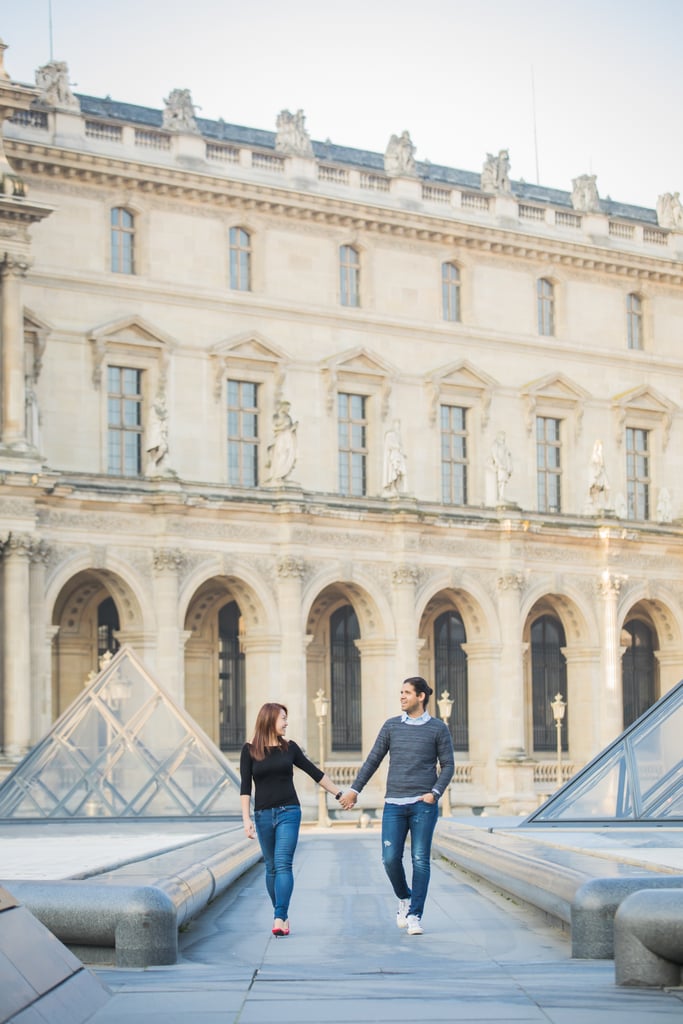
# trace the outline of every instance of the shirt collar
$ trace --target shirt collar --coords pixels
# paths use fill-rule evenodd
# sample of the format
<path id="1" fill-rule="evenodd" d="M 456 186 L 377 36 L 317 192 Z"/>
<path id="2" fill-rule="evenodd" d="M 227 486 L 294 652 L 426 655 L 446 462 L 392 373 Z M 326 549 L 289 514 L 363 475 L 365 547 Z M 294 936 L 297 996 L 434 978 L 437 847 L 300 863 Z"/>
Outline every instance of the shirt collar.
<path id="1" fill-rule="evenodd" d="M 431 716 L 426 710 L 421 716 L 414 718 L 409 717 L 406 712 L 402 712 L 401 717 L 401 722 L 412 725 L 418 725 L 423 724 L 430 720 Z"/>

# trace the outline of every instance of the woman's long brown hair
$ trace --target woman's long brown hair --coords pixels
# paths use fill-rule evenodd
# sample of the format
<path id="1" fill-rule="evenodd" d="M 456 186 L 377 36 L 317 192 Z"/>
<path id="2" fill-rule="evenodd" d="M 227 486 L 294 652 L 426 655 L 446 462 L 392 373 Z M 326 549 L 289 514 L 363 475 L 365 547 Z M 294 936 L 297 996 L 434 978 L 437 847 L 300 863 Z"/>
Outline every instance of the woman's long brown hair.
<path id="1" fill-rule="evenodd" d="M 253 738 L 249 746 L 252 757 L 258 761 L 263 760 L 268 748 L 278 747 L 285 751 L 288 745 L 285 738 L 277 735 L 276 728 L 278 719 L 282 711 L 288 716 L 287 708 L 280 703 L 270 702 L 263 705 L 259 710 L 256 721 Z"/>

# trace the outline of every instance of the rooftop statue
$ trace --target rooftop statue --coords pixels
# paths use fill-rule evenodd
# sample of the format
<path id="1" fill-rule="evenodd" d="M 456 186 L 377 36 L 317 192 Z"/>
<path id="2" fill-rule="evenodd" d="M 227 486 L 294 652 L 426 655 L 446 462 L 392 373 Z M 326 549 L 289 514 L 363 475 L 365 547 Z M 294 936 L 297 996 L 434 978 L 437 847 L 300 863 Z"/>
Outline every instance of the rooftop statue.
<path id="1" fill-rule="evenodd" d="M 583 174 L 572 180 L 572 206 L 576 211 L 584 213 L 599 212 L 600 208 L 600 202 L 596 182 L 596 175 Z"/>
<path id="2" fill-rule="evenodd" d="M 679 191 L 672 193 L 664 193 L 658 197 L 656 206 L 657 220 L 660 227 L 683 229 L 683 206 L 681 203 Z"/>
<path id="3" fill-rule="evenodd" d="M 417 167 L 415 159 L 415 147 L 412 142 L 408 131 L 403 131 L 400 136 L 392 135 L 386 148 L 384 160 L 385 171 L 389 176 L 417 177 Z"/>
<path id="4" fill-rule="evenodd" d="M 481 190 L 488 193 L 507 194 L 511 193 L 511 188 L 509 175 L 510 163 L 508 150 L 499 150 L 498 156 L 488 153 L 481 175 Z"/>
<path id="5" fill-rule="evenodd" d="M 72 92 L 69 81 L 68 65 L 61 61 L 52 61 L 36 69 L 35 75 L 36 85 L 40 93 L 39 102 L 45 105 L 62 109 L 80 111 L 80 104 Z"/>
<path id="6" fill-rule="evenodd" d="M 311 158 L 314 156 L 312 143 L 309 135 L 305 127 L 305 115 L 300 108 L 294 115 L 287 109 L 281 111 L 277 118 L 276 124 L 277 130 L 275 148 L 277 152 L 289 155 L 294 155 Z"/>
<path id="7" fill-rule="evenodd" d="M 199 132 L 195 118 L 195 107 L 192 101 L 190 90 L 175 87 L 164 101 L 165 105 L 162 124 L 163 128 L 171 131 L 198 134 Z"/>

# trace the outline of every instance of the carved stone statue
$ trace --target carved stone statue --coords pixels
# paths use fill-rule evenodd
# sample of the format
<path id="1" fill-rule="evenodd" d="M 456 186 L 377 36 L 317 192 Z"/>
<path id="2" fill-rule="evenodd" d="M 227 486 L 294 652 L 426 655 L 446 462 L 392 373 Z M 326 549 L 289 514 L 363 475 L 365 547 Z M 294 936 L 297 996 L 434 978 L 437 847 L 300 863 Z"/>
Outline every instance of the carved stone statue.
<path id="1" fill-rule="evenodd" d="M 147 475 L 156 476 L 169 472 L 167 465 L 167 459 L 169 450 L 168 441 L 168 412 L 164 395 L 160 393 L 157 397 L 151 409 L 146 434 L 146 449 L 148 456 Z"/>
<path id="2" fill-rule="evenodd" d="M 194 106 L 189 89 L 174 88 L 164 101 L 165 107 L 163 113 L 162 128 L 171 131 L 198 134 L 199 130 L 196 123 Z"/>
<path id="3" fill-rule="evenodd" d="M 270 483 L 283 483 L 295 467 L 297 453 L 297 432 L 298 422 L 293 422 L 289 412 L 290 403 L 286 401 L 280 401 L 273 417 L 273 424 L 274 440 L 267 448 L 267 466 L 270 470 Z"/>
<path id="4" fill-rule="evenodd" d="M 42 419 L 35 390 L 33 386 L 33 381 L 29 375 L 25 380 L 25 431 L 28 444 L 40 451 L 41 443 L 41 431 Z"/>
<path id="5" fill-rule="evenodd" d="M 603 511 L 608 505 L 609 497 L 609 485 L 605 467 L 602 440 L 595 440 L 590 461 L 590 473 L 589 494 L 593 512 Z"/>
<path id="6" fill-rule="evenodd" d="M 300 109 L 293 115 L 289 110 L 282 110 L 278 116 L 276 123 L 277 131 L 275 147 L 276 152 L 310 158 L 314 156 L 313 146 L 309 135 L 305 127 L 305 118 L 304 111 Z"/>
<path id="7" fill-rule="evenodd" d="M 416 177 L 418 172 L 415 157 L 415 147 L 412 142 L 408 131 L 403 131 L 400 137 L 392 134 L 386 149 L 384 159 L 385 172 L 391 176 Z"/>
<path id="8" fill-rule="evenodd" d="M 511 190 L 509 175 L 510 163 L 508 150 L 500 150 L 497 156 L 488 152 L 481 176 L 481 188 L 484 192 L 500 194 L 509 194 Z"/>
<path id="9" fill-rule="evenodd" d="M 505 490 L 512 473 L 512 458 L 510 450 L 507 445 L 505 432 L 499 431 L 492 447 L 490 456 L 489 463 L 495 474 L 497 503 L 501 505 L 505 503 Z"/>
<path id="10" fill-rule="evenodd" d="M 394 420 L 391 428 L 386 432 L 384 442 L 383 477 L 383 488 L 391 496 L 397 496 L 405 491 L 407 463 L 405 454 L 402 448 L 399 420 Z"/>
<path id="11" fill-rule="evenodd" d="M 599 212 L 600 208 L 600 201 L 596 183 L 597 177 L 594 175 L 583 174 L 572 180 L 572 206 L 576 211 L 586 213 Z"/>
<path id="12" fill-rule="evenodd" d="M 658 197 L 656 207 L 658 224 L 662 227 L 683 229 L 683 206 L 681 203 L 679 191 L 672 193 L 664 193 Z"/>
<path id="13" fill-rule="evenodd" d="M 670 494 L 667 488 L 661 487 L 659 495 L 656 513 L 658 523 L 668 524 L 672 522 L 672 511 Z"/>
<path id="14" fill-rule="evenodd" d="M 68 67 L 66 63 L 61 61 L 52 61 L 36 69 L 35 75 L 36 86 L 40 92 L 39 102 L 46 105 L 63 109 L 80 111 L 80 105 L 70 88 Z"/>

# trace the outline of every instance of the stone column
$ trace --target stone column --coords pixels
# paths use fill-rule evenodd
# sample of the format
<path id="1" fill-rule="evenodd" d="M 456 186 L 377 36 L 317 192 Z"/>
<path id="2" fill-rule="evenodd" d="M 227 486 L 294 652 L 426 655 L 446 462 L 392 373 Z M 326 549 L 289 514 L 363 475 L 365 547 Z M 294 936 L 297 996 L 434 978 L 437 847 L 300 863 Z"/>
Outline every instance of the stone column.
<path id="1" fill-rule="evenodd" d="M 288 707 L 290 724 L 289 729 L 293 738 L 300 738 L 300 743 L 307 734 L 306 724 L 314 713 L 306 683 L 306 641 L 302 620 L 302 584 L 306 565 L 301 557 L 283 553 L 277 561 L 277 590 L 281 637 L 279 674 L 273 681 L 272 697 L 279 700 Z M 318 760 L 318 741 L 310 748 Z M 329 752 L 329 737 L 325 748 Z M 326 690 L 329 699 L 329 685 Z"/>
<path id="2" fill-rule="evenodd" d="M 660 650 L 653 651 L 653 653 L 659 669 L 659 695 L 663 696 L 671 690 L 683 677 L 683 666 L 681 661 L 680 652 L 677 650 Z"/>
<path id="3" fill-rule="evenodd" d="M 4 752 L 10 759 L 18 761 L 28 750 L 31 744 L 32 699 L 30 654 L 31 648 L 30 562 L 35 546 L 34 538 L 28 534 L 10 534 L 3 547 L 4 575 L 4 634 L 6 641 L 3 646 L 4 710 L 3 737 Z"/>
<path id="4" fill-rule="evenodd" d="M 0 444 L 4 449 L 23 454 L 27 451 L 25 399 L 25 366 L 23 316 L 21 293 L 21 280 L 28 270 L 28 263 L 6 253 L 0 265 L 0 324 L 2 363 L 2 418 Z"/>
<path id="5" fill-rule="evenodd" d="M 156 651 L 156 675 L 163 688 L 178 705 L 184 706 L 184 674 L 181 667 L 184 645 L 181 641 L 178 602 L 179 573 L 186 562 L 184 553 L 179 549 L 160 548 L 153 551 L 154 593 L 157 622 Z"/>
<path id="6" fill-rule="evenodd" d="M 495 761 L 491 756 L 491 752 L 496 750 L 498 725 L 496 708 L 497 690 L 496 679 L 499 671 L 501 654 L 500 645 L 483 642 L 468 641 L 462 645 L 467 657 L 469 749 L 467 754 L 456 752 L 456 765 L 463 760 L 472 763 L 472 793 L 468 792 L 468 787 L 457 788 L 457 802 L 478 805 L 494 805 L 497 791 L 497 778 Z"/>
<path id="7" fill-rule="evenodd" d="M 52 656 L 51 639 L 57 628 L 47 624 L 45 605 L 45 569 L 50 551 L 49 546 L 43 541 L 38 541 L 33 546 L 30 553 L 29 579 L 30 631 L 31 636 L 30 657 L 31 670 L 30 687 L 32 702 L 31 739 L 35 742 L 42 737 L 51 722 L 52 702 L 51 678 L 52 674 Z"/>
<path id="8" fill-rule="evenodd" d="M 498 756 L 508 760 L 526 757 L 525 712 L 523 665 L 522 625 L 520 621 L 520 595 L 524 582 L 521 573 L 508 572 L 498 577 L 499 610 L 502 645 L 494 699 L 498 710 Z"/>
<path id="9" fill-rule="evenodd" d="M 567 676 L 567 690 L 568 748 L 567 759 L 578 769 L 599 752 L 601 748 L 594 710 L 595 706 L 595 694 L 600 691 L 601 669 L 601 648 L 567 646 L 561 650 L 566 658 Z M 563 722 L 563 737 L 567 735 L 565 731 L 566 727 Z"/>
<path id="10" fill-rule="evenodd" d="M 596 591 L 601 600 L 599 604 L 602 660 L 601 665 L 601 685 L 596 706 L 598 748 L 601 749 L 613 740 L 623 729 L 623 697 L 621 663 L 620 638 L 617 631 L 617 603 L 619 593 L 626 577 L 612 574 L 606 568 L 596 584 Z"/>
<path id="11" fill-rule="evenodd" d="M 419 629 L 416 621 L 415 588 L 418 578 L 417 569 L 412 565 L 402 564 L 395 567 L 392 572 L 395 619 L 396 649 L 396 668 L 400 677 L 397 681 L 397 686 L 407 677 L 419 674 L 418 644 L 417 644 Z"/>
<path id="12" fill-rule="evenodd" d="M 355 641 L 361 655 L 361 698 L 362 748 L 361 761 L 365 758 L 386 718 L 400 713 L 400 690 L 403 676 L 399 679 L 396 673 L 396 648 L 394 642 L 381 638 Z M 360 805 L 369 809 L 383 806 L 388 758 L 383 764 L 363 792 Z"/>

